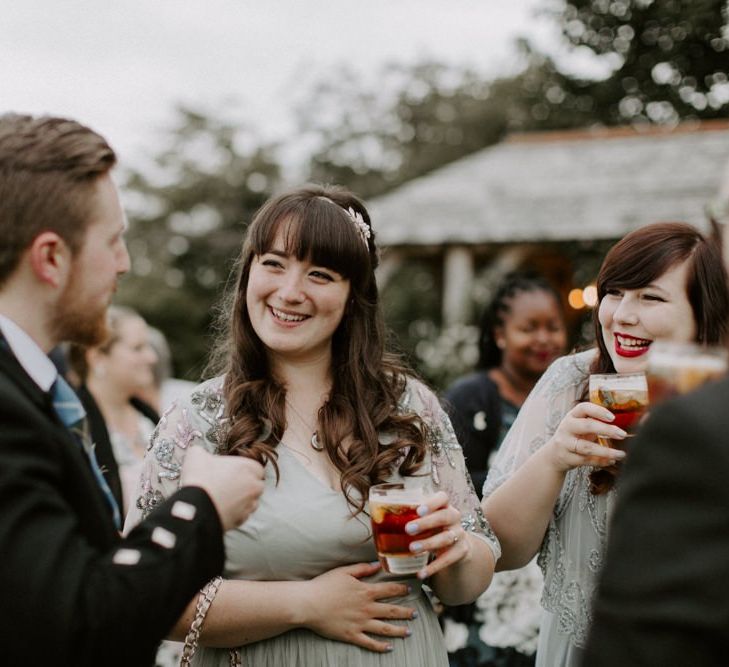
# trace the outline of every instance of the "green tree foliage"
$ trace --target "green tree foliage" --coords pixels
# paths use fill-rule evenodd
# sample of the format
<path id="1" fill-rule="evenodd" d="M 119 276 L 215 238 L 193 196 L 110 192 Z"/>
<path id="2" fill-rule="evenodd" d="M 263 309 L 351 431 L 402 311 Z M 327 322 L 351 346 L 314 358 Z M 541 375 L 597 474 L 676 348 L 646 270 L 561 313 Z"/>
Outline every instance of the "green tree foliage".
<path id="1" fill-rule="evenodd" d="M 314 149 L 309 167 L 312 180 L 344 183 L 367 198 L 374 196 L 496 142 L 507 132 L 574 128 L 598 124 L 614 125 L 629 122 L 675 123 L 682 119 L 726 117 L 729 110 L 729 11 L 726 0 L 559 0 L 557 9 L 545 0 L 545 11 L 560 26 L 567 45 L 601 60 L 609 74 L 600 80 L 586 80 L 573 75 L 522 40 L 519 45 L 524 68 L 515 75 L 489 81 L 472 69 L 427 62 L 411 65 L 392 65 L 381 70 L 375 80 L 368 82 L 346 69 L 316 87 L 299 108 L 300 131 L 310 136 Z"/>
<path id="2" fill-rule="evenodd" d="M 524 41 L 521 48 L 526 65 L 519 74 L 490 81 L 470 68 L 427 62 L 411 65 L 391 65 L 383 68 L 369 85 L 353 72 L 345 70 L 335 78 L 319 83 L 298 110 L 300 129 L 315 147 L 310 161 L 309 176 L 312 181 L 343 183 L 366 198 L 381 194 L 403 183 L 492 144 L 511 131 L 573 127 L 587 123 L 592 116 L 593 104 L 588 95 L 566 95 L 564 80 L 549 57 L 533 52 Z"/>
<path id="3" fill-rule="evenodd" d="M 592 82 L 567 79 L 570 94 L 590 95 L 594 101 L 594 118 L 607 124 L 634 122 L 674 123 L 684 119 L 727 117 L 729 110 L 729 42 L 727 28 L 729 9 L 725 0 L 568 0 L 556 15 L 565 38 L 572 46 L 588 50 L 609 64 L 613 74 L 601 81 Z"/>
<path id="4" fill-rule="evenodd" d="M 352 71 L 342 72 L 336 79 L 319 83 L 298 110 L 301 130 L 311 137 L 315 150 L 310 163 L 311 180 L 343 183 L 366 198 L 381 193 L 411 178 L 496 141 L 504 133 L 503 118 L 499 113 L 492 118 L 484 110 L 484 101 L 489 95 L 489 83 L 467 69 L 453 69 L 437 63 L 429 62 L 411 66 L 392 65 L 382 69 L 374 82 L 366 83 Z M 328 114 L 318 113 L 321 108 L 330 110 Z"/>
<path id="5" fill-rule="evenodd" d="M 240 247 L 244 229 L 255 211 L 266 199 L 279 178 L 279 168 L 269 149 L 258 145 L 254 136 L 235 124 L 186 108 L 179 108 L 177 121 L 167 140 L 167 146 L 145 172 L 132 171 L 126 177 L 130 223 L 128 243 L 132 257 L 132 271 L 121 283 L 119 300 L 136 308 L 169 338 L 177 374 L 192 379 L 199 377 L 211 344 L 210 331 L 213 307 L 218 301 Z"/>

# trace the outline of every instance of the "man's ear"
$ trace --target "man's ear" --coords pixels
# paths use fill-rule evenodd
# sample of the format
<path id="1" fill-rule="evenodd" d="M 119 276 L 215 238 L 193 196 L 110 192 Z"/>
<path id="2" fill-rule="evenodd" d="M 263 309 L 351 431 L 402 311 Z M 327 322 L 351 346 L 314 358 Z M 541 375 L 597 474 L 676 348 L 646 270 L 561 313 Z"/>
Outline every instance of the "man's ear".
<path id="1" fill-rule="evenodd" d="M 70 269 L 71 261 L 71 253 L 67 243 L 54 231 L 45 231 L 35 237 L 28 251 L 32 270 L 39 281 L 54 287 L 59 287 L 64 283 Z"/>

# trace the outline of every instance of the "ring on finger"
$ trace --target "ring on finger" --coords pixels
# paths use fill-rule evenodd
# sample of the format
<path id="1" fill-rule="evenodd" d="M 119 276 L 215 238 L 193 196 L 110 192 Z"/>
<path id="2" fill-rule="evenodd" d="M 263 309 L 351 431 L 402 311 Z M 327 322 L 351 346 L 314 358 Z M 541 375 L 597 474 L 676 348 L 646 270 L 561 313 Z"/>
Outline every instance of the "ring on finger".
<path id="1" fill-rule="evenodd" d="M 578 454 L 579 437 L 575 436 L 573 447 L 569 450 L 574 454 Z"/>

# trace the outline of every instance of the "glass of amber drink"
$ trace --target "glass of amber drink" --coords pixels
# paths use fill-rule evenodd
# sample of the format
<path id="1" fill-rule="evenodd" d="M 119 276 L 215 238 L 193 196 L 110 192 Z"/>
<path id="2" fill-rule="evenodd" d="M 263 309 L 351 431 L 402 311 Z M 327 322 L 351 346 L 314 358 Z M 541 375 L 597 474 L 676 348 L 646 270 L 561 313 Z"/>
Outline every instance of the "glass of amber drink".
<path id="1" fill-rule="evenodd" d="M 612 423 L 626 431 L 630 437 L 634 434 L 638 423 L 648 407 L 648 387 L 645 373 L 632 373 L 624 374 L 614 373 L 612 374 L 596 374 L 590 375 L 589 384 L 589 394 L 590 402 L 603 406 L 612 412 L 616 418 Z M 598 440 L 601 445 L 618 449 L 624 449 L 620 441 L 599 436 Z"/>
<path id="2" fill-rule="evenodd" d="M 647 375 L 650 401 L 652 405 L 667 399 L 689 392 L 703 384 L 720 378 L 726 374 L 728 353 L 725 348 L 717 346 L 704 346 L 694 343 L 681 343 L 665 341 L 653 342 L 649 350 Z"/>
<path id="3" fill-rule="evenodd" d="M 375 545 L 378 557 L 385 571 L 394 574 L 415 574 L 427 564 L 429 552 L 415 554 L 409 550 L 411 542 L 421 540 L 431 536 L 437 531 L 424 531 L 415 535 L 408 534 L 405 530 L 405 526 L 408 522 L 418 519 L 417 509 L 427 498 L 427 490 L 424 484 L 416 479 L 406 482 L 378 484 L 371 487 L 369 493 L 369 508 Z"/>

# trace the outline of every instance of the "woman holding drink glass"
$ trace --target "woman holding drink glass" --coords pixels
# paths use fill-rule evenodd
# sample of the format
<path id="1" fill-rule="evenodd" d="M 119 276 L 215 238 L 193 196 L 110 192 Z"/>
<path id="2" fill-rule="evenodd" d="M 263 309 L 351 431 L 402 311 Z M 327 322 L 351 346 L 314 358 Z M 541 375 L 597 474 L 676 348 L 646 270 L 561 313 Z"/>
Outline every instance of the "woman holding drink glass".
<path id="1" fill-rule="evenodd" d="M 591 618 L 590 607 L 605 548 L 609 514 L 614 501 L 615 463 L 625 458 L 624 450 L 598 444 L 598 436 L 619 443 L 629 434 L 615 424 L 615 415 L 603 406 L 587 401 L 589 375 L 645 372 L 648 351 L 655 341 L 666 340 L 717 343 L 722 337 L 729 308 L 724 270 L 718 248 L 689 225 L 679 223 L 656 223 L 631 232 L 608 251 L 597 278 L 599 305 L 594 314 L 597 348 L 557 360 L 543 376 L 523 406 L 493 464 L 484 489 L 484 510 L 504 548 L 498 569 L 512 569 L 525 564 L 537 553 L 546 580 L 542 603 L 545 610 L 540 630 L 537 665 L 543 667 L 577 666 Z"/>
<path id="2" fill-rule="evenodd" d="M 384 349 L 384 333 L 374 273 L 378 258 L 368 214 L 362 203 L 345 189 L 310 186 L 269 200 L 259 211 L 247 231 L 226 313 L 227 332 L 218 354 L 223 374 L 200 385 L 163 416 L 147 454 L 137 505 L 142 516 L 177 488 L 180 467 L 188 447 L 197 443 L 214 452 L 249 456 L 266 465 L 266 485 L 258 509 L 243 527 L 227 532 L 226 580 L 212 582 L 197 602 L 193 600 L 172 634 L 176 639 L 188 635 L 188 654 L 201 624 L 200 647 L 190 664 L 223 665 L 240 660 L 247 665 L 378 665 L 447 666 L 447 657 L 437 620 L 420 586 L 425 579 L 441 599 L 455 605 L 473 600 L 488 586 L 500 548 L 481 511 L 453 431 L 435 396 Z M 380 554 L 392 574 L 381 571 L 372 537 L 371 519 L 380 521 L 385 510 L 369 511 L 369 489 L 381 483 L 403 483 L 416 497 L 415 519 L 403 522 L 409 554 Z M 422 562 L 392 564 L 423 554 Z M 401 495 L 385 505 L 406 504 Z"/>

